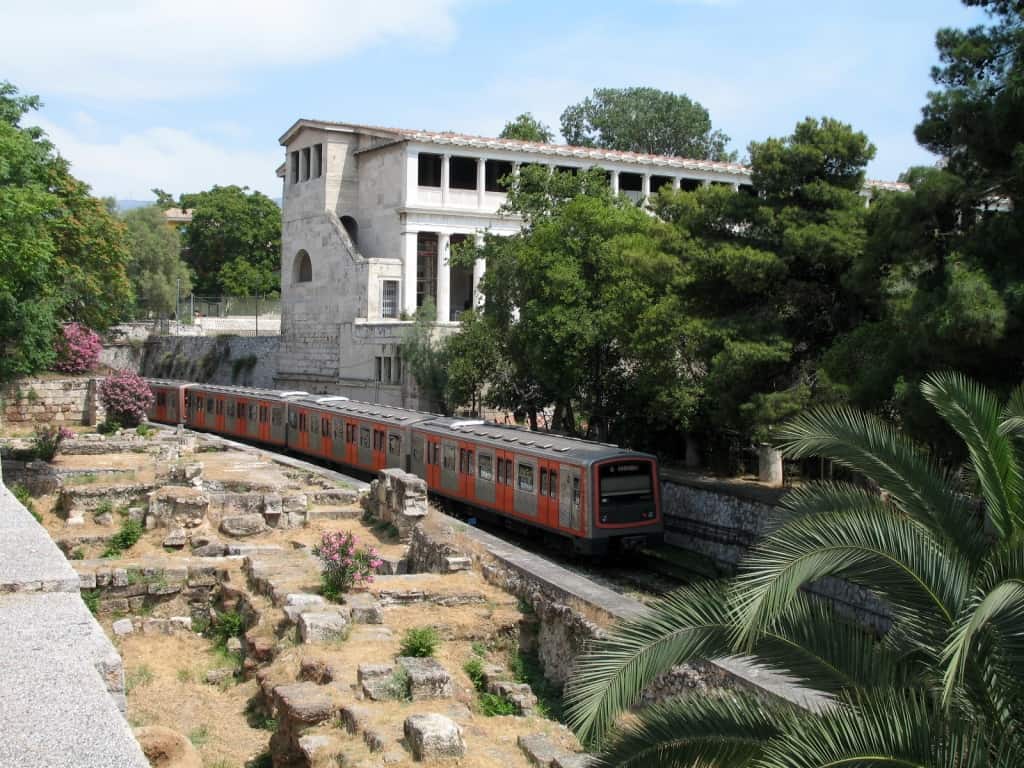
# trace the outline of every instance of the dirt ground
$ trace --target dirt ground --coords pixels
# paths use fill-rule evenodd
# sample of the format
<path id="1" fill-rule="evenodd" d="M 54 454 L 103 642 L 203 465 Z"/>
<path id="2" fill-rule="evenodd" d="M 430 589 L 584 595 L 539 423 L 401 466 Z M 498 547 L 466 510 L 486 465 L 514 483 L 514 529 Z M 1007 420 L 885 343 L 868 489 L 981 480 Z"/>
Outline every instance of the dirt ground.
<path id="1" fill-rule="evenodd" d="M 172 636 L 143 636 L 136 633 L 118 642 L 129 688 L 127 716 L 131 726 L 159 725 L 171 728 L 187 736 L 197 748 L 207 768 L 242 768 L 246 762 L 266 750 L 272 732 L 250 726 L 246 716 L 248 701 L 258 691 L 255 681 L 214 685 L 205 683 L 206 671 L 230 666 L 231 662 L 216 652 L 212 642 L 192 633 Z"/>

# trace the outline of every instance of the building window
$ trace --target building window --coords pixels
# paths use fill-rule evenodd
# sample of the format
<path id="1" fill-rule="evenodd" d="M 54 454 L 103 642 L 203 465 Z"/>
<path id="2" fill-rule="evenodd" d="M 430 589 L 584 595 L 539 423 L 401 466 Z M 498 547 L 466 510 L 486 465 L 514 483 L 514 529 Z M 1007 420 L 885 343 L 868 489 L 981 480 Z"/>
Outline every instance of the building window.
<path id="1" fill-rule="evenodd" d="M 292 183 L 294 184 L 299 182 L 299 151 L 294 151 L 290 153 L 291 179 Z"/>
<path id="2" fill-rule="evenodd" d="M 460 157 L 456 156 L 449 159 L 449 185 L 451 189 L 476 190 L 477 186 L 477 159 L 469 157 Z"/>
<path id="3" fill-rule="evenodd" d="M 351 216 L 345 215 L 340 218 L 340 222 L 352 241 L 354 245 L 358 245 L 358 225 L 355 219 Z"/>
<path id="4" fill-rule="evenodd" d="M 418 182 L 419 186 L 430 187 L 441 187 L 441 173 L 443 158 L 441 155 L 425 153 L 419 153 L 418 158 Z"/>
<path id="5" fill-rule="evenodd" d="M 380 356 L 375 356 L 375 381 L 379 382 L 383 382 L 383 358 Z"/>
<path id="6" fill-rule="evenodd" d="M 323 144 L 317 144 L 313 146 L 313 157 L 312 161 L 313 169 L 313 177 L 318 178 L 322 175 L 323 167 Z"/>
<path id="7" fill-rule="evenodd" d="M 650 190 L 652 194 L 660 192 L 663 187 L 667 186 L 671 189 L 673 181 L 671 176 L 652 175 L 650 178 Z"/>
<path id="8" fill-rule="evenodd" d="M 382 382 L 391 383 L 393 379 L 392 374 L 392 357 L 384 357 L 382 363 L 383 361 Z"/>
<path id="9" fill-rule="evenodd" d="M 485 168 L 485 190 L 492 192 L 506 192 L 509 184 L 501 182 L 507 177 L 511 177 L 513 170 L 513 165 L 510 161 L 487 160 Z"/>
<path id="10" fill-rule="evenodd" d="M 417 307 L 421 306 L 429 300 L 436 305 L 437 289 L 437 255 L 439 246 L 437 233 L 427 232 L 420 232 L 417 236 Z"/>
<path id="11" fill-rule="evenodd" d="M 299 251 L 296 255 L 293 266 L 293 282 L 297 283 L 312 282 L 312 271 L 311 260 L 307 251 L 303 250 Z"/>
<path id="12" fill-rule="evenodd" d="M 534 490 L 534 469 L 531 465 L 523 463 L 519 463 L 518 468 L 518 474 L 517 487 L 519 491 L 532 493 Z"/>
<path id="13" fill-rule="evenodd" d="M 395 319 L 399 317 L 399 281 L 395 280 L 382 280 L 381 303 L 381 316 L 384 318 L 390 318 Z"/>
<path id="14" fill-rule="evenodd" d="M 702 186 L 702 182 L 700 179 L 682 178 L 680 181 L 680 189 L 687 191 L 694 191 L 698 189 Z"/>
<path id="15" fill-rule="evenodd" d="M 311 153 L 310 147 L 308 147 L 301 150 L 301 175 L 300 177 L 302 181 L 307 181 L 310 177 Z"/>

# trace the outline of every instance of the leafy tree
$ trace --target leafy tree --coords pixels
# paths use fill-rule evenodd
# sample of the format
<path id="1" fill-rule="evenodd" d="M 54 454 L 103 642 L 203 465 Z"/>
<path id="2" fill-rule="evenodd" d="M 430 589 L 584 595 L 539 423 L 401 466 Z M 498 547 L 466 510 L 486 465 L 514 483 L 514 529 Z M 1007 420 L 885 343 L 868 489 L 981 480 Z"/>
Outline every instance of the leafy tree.
<path id="1" fill-rule="evenodd" d="M 1024 578 L 1021 440 L 1024 435 L 1024 386 L 1003 406 L 990 391 L 956 373 L 928 376 L 921 393 L 964 443 L 970 459 L 972 488 L 960 486 L 957 475 L 889 423 L 846 407 L 818 410 L 795 419 L 779 431 L 782 446 L 791 457 L 823 456 L 869 479 L 881 492 L 850 483 L 822 483 L 791 491 L 765 537 L 751 550 L 734 580 L 682 588 L 642 617 L 619 625 L 580 658 L 567 689 L 568 719 L 582 739 L 601 749 L 605 766 L 910 766 L 950 768 L 1024 765 L 1020 725 L 1024 712 Z M 796 680 L 821 710 L 806 710 L 739 690 L 728 695 L 684 697 L 638 711 L 631 720 L 619 720 L 654 679 L 677 664 L 737 654 L 749 655 L 757 665 Z M 881 639 L 836 614 L 801 588 L 831 575 L 868 589 L 891 608 L 892 626 Z"/>
<path id="2" fill-rule="evenodd" d="M 554 135 L 550 127 L 540 121 L 527 111 L 521 114 L 511 121 L 507 122 L 499 135 L 499 138 L 512 139 L 531 142 L 544 143 L 552 143 Z"/>
<path id="3" fill-rule="evenodd" d="M 156 198 L 155 205 L 162 210 L 166 210 L 178 206 L 172 195 L 160 188 L 153 188 L 151 191 Z"/>
<path id="4" fill-rule="evenodd" d="M 181 258 L 181 238 L 178 232 L 168 224 L 161 207 L 154 205 L 134 209 L 123 214 L 131 258 L 128 267 L 128 273 L 136 299 L 136 316 L 143 316 L 147 313 L 169 314 L 175 310 L 175 304 L 179 291 L 179 280 L 181 295 L 187 295 L 191 288 L 191 282 L 188 270 Z"/>
<path id="5" fill-rule="evenodd" d="M 417 311 L 414 324 L 406 333 L 402 340 L 401 349 L 402 357 L 420 388 L 421 396 L 443 413 L 450 412 L 445 397 L 448 378 L 448 361 L 444 343 L 435 338 L 434 324 L 436 317 L 436 307 L 429 299 Z"/>
<path id="6" fill-rule="evenodd" d="M 131 297 L 125 271 L 126 254 L 122 229 L 101 200 L 90 196 L 88 186 L 73 177 L 40 128 L 21 126 L 24 115 L 40 106 L 38 97 L 19 95 L 17 88 L 8 82 L 0 82 L 0 380 L 48 367 L 54 360 L 54 339 L 62 321 L 75 320 L 100 330 L 121 316 Z"/>
<path id="7" fill-rule="evenodd" d="M 603 88 L 595 89 L 592 96 L 566 108 L 561 115 L 561 133 L 570 145 L 593 146 L 622 151 L 669 155 L 712 160 L 735 160 L 735 155 L 726 150 L 730 138 L 719 130 L 713 129 L 708 110 L 686 96 L 647 87 L 634 87 L 625 89 Z"/>
<path id="8" fill-rule="evenodd" d="M 209 191 L 181 196 L 181 207 L 192 209 L 192 220 L 184 232 L 185 260 L 195 273 L 195 290 L 201 293 L 220 295 L 242 290 L 247 294 L 279 292 L 280 288 L 280 256 L 281 212 L 275 202 L 261 193 L 236 186 L 215 187 Z"/>
<path id="9" fill-rule="evenodd" d="M 839 334 L 853 326 L 858 306 L 844 286 L 844 277 L 861 253 L 866 239 L 864 202 L 860 195 L 865 166 L 875 152 L 865 135 L 838 121 L 808 119 L 798 124 L 791 136 L 751 144 L 752 195 L 715 185 L 690 192 L 665 190 L 654 198 L 653 210 L 678 229 L 683 276 L 679 282 L 683 337 L 687 340 L 689 355 L 704 370 L 699 425 L 713 434 L 733 434 L 744 440 L 765 440 L 772 427 L 815 402 L 827 402 L 833 395 L 829 381 L 818 376 L 819 358 Z"/>

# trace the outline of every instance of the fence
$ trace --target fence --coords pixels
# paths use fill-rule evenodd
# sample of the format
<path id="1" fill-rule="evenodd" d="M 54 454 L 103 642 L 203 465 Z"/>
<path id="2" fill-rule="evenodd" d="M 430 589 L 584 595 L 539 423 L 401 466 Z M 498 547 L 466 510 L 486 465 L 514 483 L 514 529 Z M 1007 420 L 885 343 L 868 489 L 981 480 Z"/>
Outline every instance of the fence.
<path id="1" fill-rule="evenodd" d="M 226 318 L 231 317 L 256 317 L 264 315 L 273 316 L 280 315 L 281 302 L 279 297 L 246 296 L 242 297 L 220 296 L 201 296 L 191 295 L 180 300 L 178 316 L 185 322 L 189 322 L 187 318 L 204 317 Z"/>

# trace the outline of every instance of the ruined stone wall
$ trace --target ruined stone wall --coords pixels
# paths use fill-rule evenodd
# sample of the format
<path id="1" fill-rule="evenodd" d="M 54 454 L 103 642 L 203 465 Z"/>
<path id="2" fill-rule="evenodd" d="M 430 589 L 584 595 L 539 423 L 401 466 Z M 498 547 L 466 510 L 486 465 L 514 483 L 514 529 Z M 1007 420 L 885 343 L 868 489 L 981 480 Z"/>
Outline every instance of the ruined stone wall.
<path id="1" fill-rule="evenodd" d="M 97 420 L 103 421 L 105 414 L 96 394 L 99 380 L 91 376 L 69 376 L 61 378 L 38 377 L 18 379 L 5 385 L 0 390 L 0 425 L 37 424 L 49 423 L 71 427 L 84 424 L 95 424 Z"/>
<path id="2" fill-rule="evenodd" d="M 140 368 L 141 376 L 179 379 L 208 383 L 269 388 L 274 386 L 280 340 L 278 336 L 256 337 L 222 336 L 216 337 L 164 337 L 153 337 L 145 343 Z"/>

